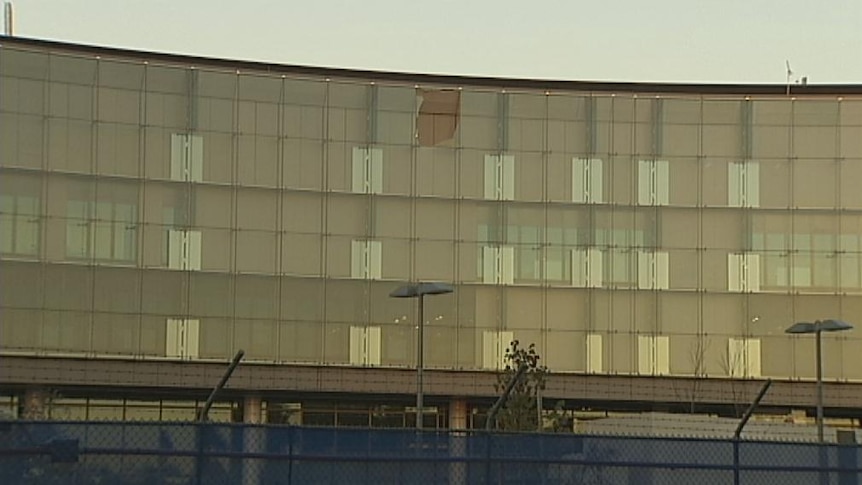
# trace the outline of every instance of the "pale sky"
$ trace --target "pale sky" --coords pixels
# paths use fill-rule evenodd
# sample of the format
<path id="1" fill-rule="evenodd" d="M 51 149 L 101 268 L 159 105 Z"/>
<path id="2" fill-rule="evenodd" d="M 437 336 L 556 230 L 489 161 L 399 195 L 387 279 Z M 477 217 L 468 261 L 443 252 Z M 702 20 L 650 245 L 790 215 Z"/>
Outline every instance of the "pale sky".
<path id="1" fill-rule="evenodd" d="M 574 80 L 784 84 L 785 60 L 789 60 L 796 76 L 808 76 L 811 83 L 862 83 L 862 0 L 536 0 L 515 2 L 511 0 L 310 0 L 303 2 L 289 0 L 15 0 L 15 34 L 21 36 L 183 54 L 306 65 L 411 72 Z"/>

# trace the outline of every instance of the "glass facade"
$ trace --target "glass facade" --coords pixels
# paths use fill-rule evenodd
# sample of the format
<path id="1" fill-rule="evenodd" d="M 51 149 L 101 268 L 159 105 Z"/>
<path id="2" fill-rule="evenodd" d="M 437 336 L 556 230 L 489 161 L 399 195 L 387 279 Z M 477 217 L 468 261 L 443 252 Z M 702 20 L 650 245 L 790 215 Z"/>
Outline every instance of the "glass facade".
<path id="1" fill-rule="evenodd" d="M 10 353 L 225 360 L 244 348 L 247 361 L 410 367 L 416 362 L 416 301 L 387 297 L 403 281 L 451 281 L 456 292 L 425 299 L 427 366 L 445 369 L 495 369 L 510 339 L 534 343 L 551 371 L 608 374 L 683 375 L 813 378 L 814 345 L 810 338 L 785 336 L 783 330 L 796 321 L 833 318 L 862 323 L 862 95 L 810 94 L 794 97 L 695 93 L 695 88 L 657 95 L 610 84 L 603 91 L 552 91 L 389 81 L 233 70 L 217 64 L 192 66 L 4 45 L 0 55 L 0 350 Z M 825 337 L 824 374 L 829 380 L 862 380 L 859 330 Z"/>

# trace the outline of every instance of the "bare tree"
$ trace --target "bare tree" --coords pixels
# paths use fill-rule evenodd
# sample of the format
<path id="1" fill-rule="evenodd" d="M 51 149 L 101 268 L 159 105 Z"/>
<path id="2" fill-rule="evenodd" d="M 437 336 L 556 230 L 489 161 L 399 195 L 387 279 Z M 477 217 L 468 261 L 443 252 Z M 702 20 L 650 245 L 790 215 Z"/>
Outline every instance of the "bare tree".
<path id="1" fill-rule="evenodd" d="M 498 392 L 502 392 L 517 375 L 517 370 L 523 365 L 527 366 L 526 374 L 514 386 L 511 393 L 506 401 L 497 418 L 497 425 L 500 429 L 522 431 L 535 431 L 538 427 L 537 397 L 545 385 L 546 367 L 539 364 L 540 358 L 535 349 L 535 344 L 530 344 L 527 348 L 521 347 L 518 340 L 513 340 L 505 352 L 505 369 L 499 374 L 495 387 Z"/>
<path id="2" fill-rule="evenodd" d="M 735 417 L 740 417 L 745 405 L 741 400 L 741 393 L 736 380 L 743 376 L 739 375 L 744 367 L 743 351 L 731 352 L 729 347 L 726 353 L 723 352 L 719 360 L 719 365 L 723 373 L 730 377 L 729 381 L 731 393 L 731 398 Z"/>
<path id="3" fill-rule="evenodd" d="M 702 336 L 698 336 L 690 347 L 688 356 L 692 371 L 692 379 L 686 383 L 678 385 L 676 380 L 672 381 L 674 386 L 675 393 L 679 399 L 687 403 L 687 411 L 692 414 L 695 413 L 697 403 L 702 389 L 703 381 L 707 377 L 706 366 L 706 353 L 708 344 Z"/>

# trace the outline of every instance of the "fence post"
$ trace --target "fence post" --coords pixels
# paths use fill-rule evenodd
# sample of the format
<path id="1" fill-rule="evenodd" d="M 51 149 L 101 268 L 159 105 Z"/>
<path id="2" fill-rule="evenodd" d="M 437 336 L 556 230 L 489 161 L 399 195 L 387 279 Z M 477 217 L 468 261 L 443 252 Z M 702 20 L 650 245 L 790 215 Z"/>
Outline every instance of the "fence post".
<path id="1" fill-rule="evenodd" d="M 485 484 L 488 485 L 491 483 L 491 432 L 486 430 L 485 433 L 486 448 L 485 479 Z"/>
<path id="2" fill-rule="evenodd" d="M 736 436 L 732 440 L 733 446 L 733 473 L 734 479 L 733 481 L 734 485 L 740 485 L 740 453 L 739 455 L 740 438 Z"/>
<path id="3" fill-rule="evenodd" d="M 203 485 L 203 469 L 204 449 L 203 430 L 206 424 L 201 422 L 198 422 L 193 425 L 196 433 L 197 449 L 196 464 L 195 468 L 196 478 L 195 483 L 198 485 Z"/>
<path id="4" fill-rule="evenodd" d="M 734 448 L 734 484 L 739 485 L 740 473 L 739 469 L 740 465 L 739 449 L 742 431 L 770 387 L 772 383 L 771 379 L 767 379 L 764 383 L 755 399 L 750 404 L 744 413 L 734 432 L 733 438 Z"/>
<path id="5" fill-rule="evenodd" d="M 288 427 L 288 475 L 287 484 L 292 485 L 293 464 L 294 460 L 293 443 L 294 426 L 290 425 Z"/>
<path id="6" fill-rule="evenodd" d="M 818 453 L 819 479 L 819 483 L 822 485 L 829 485 L 831 482 L 831 474 L 829 470 L 829 462 L 827 454 L 827 444 L 822 441 L 817 443 Z"/>

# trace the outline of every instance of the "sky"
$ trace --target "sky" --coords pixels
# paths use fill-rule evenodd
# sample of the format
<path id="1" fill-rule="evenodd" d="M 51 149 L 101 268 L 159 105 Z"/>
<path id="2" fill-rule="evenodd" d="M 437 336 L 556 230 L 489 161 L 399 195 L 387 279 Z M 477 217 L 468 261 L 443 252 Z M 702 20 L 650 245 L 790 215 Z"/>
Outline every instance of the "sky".
<path id="1" fill-rule="evenodd" d="M 785 61 L 790 61 L 794 80 L 806 75 L 811 83 L 862 83 L 862 0 L 534 0 L 528 1 L 484 0 L 248 0 L 14 0 L 16 36 L 201 56 L 317 66 L 410 72 L 522 78 L 609 81 L 721 83 L 786 83 Z"/>

